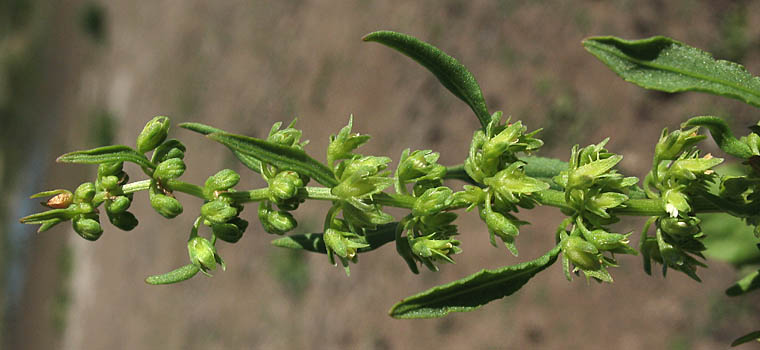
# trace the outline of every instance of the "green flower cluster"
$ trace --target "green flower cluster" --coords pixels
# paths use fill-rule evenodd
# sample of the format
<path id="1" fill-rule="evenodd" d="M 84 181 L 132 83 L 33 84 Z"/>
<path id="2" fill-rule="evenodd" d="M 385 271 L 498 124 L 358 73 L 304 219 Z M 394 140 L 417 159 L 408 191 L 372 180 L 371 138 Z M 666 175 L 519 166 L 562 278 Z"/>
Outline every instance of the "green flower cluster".
<path id="1" fill-rule="evenodd" d="M 519 232 L 519 226 L 527 223 L 517 219 L 511 212 L 518 212 L 518 207 L 532 209 L 536 203 L 533 193 L 548 189 L 550 185 L 543 181 L 526 175 L 524 167 L 525 163 L 518 158 L 518 154 L 536 151 L 543 145 L 543 141 L 534 137 L 540 130 L 526 133 L 527 129 L 520 121 L 510 124 L 508 119 L 505 124 L 501 124 L 502 112 L 495 112 L 486 127 L 474 133 L 468 157 L 464 164 L 465 171 L 479 186 L 465 186 L 464 190 L 454 195 L 454 202 L 459 206 L 466 206 L 470 210 L 477 207 L 481 217 L 488 227 L 491 243 L 496 246 L 495 237 L 499 237 L 512 254 L 518 254 L 514 241 Z"/>

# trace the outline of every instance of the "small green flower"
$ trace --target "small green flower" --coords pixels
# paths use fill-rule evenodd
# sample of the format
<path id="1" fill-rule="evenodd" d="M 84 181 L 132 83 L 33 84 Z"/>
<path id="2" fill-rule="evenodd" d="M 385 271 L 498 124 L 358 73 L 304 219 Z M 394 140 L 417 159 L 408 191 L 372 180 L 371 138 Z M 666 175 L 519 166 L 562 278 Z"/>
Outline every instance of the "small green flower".
<path id="1" fill-rule="evenodd" d="M 540 180 L 527 176 L 524 171 L 524 163 L 517 162 L 502 170 L 491 177 L 484 179 L 484 183 L 495 191 L 496 194 L 502 199 L 512 203 L 516 203 L 520 201 L 520 195 L 524 195 L 548 189 L 550 186 L 549 184 Z"/>
<path id="2" fill-rule="evenodd" d="M 449 207 L 453 200 L 453 191 L 447 187 L 442 186 L 436 188 L 428 189 L 420 196 L 416 200 L 412 210 L 412 214 L 417 217 L 436 214 Z"/>
<path id="3" fill-rule="evenodd" d="M 169 118 L 162 116 L 157 116 L 147 123 L 142 131 L 137 138 L 137 151 L 140 153 L 145 153 L 154 149 L 160 145 L 167 137 L 170 124 Z"/>
<path id="4" fill-rule="evenodd" d="M 663 160 L 673 160 L 677 159 L 679 155 L 685 151 L 689 151 L 696 143 L 706 138 L 706 136 L 697 134 L 699 127 L 695 127 L 685 130 L 676 130 L 669 134 L 667 128 L 663 129 L 662 133 L 658 142 L 655 147 L 655 152 L 654 156 L 655 162 Z"/>
<path id="5" fill-rule="evenodd" d="M 152 207 L 161 215 L 169 219 L 171 219 L 179 215 L 183 212 L 183 208 L 180 202 L 175 198 L 165 194 L 158 190 L 154 183 L 149 190 L 149 199 Z"/>
<path id="6" fill-rule="evenodd" d="M 258 216 L 261 223 L 266 232 L 273 234 L 282 235 L 296 228 L 297 226 L 297 222 L 290 212 L 273 210 L 270 203 L 265 202 L 261 202 L 258 209 Z"/>
<path id="7" fill-rule="evenodd" d="M 228 203 L 222 200 L 214 200 L 206 203 L 201 207 L 201 215 L 206 219 L 215 224 L 224 223 L 228 221 L 234 217 L 238 215 L 238 210 L 234 208 Z"/>
<path id="8" fill-rule="evenodd" d="M 90 182 L 85 182 L 79 186 L 74 192 L 73 197 L 73 203 L 90 203 L 93 199 L 96 193 L 96 188 L 94 184 Z"/>
<path id="9" fill-rule="evenodd" d="M 83 214 L 76 217 L 72 220 L 72 225 L 74 230 L 78 234 L 83 238 L 90 241 L 94 241 L 98 239 L 103 234 L 103 230 L 98 220 L 98 216 L 95 214 Z"/>
<path id="10" fill-rule="evenodd" d="M 330 142 L 328 146 L 327 155 L 328 166 L 332 168 L 337 160 L 351 158 L 355 155 L 352 151 L 368 141 L 371 137 L 369 135 L 351 134 L 353 115 L 349 119 L 348 125 L 341 129 L 338 134 L 330 137 Z"/>
<path id="11" fill-rule="evenodd" d="M 230 169 L 224 169 L 211 176 L 206 180 L 205 184 L 205 188 L 212 192 L 217 191 L 222 191 L 227 190 L 237 185 L 240 179 L 240 175 L 234 171 Z"/>
<path id="12" fill-rule="evenodd" d="M 296 120 L 293 120 L 285 129 L 279 130 L 283 122 L 276 122 L 271 129 L 267 139 L 267 141 L 293 148 L 302 149 L 309 141 L 304 141 L 303 143 L 299 143 L 302 135 L 302 131 L 294 128 Z"/>
<path id="13" fill-rule="evenodd" d="M 211 227 L 213 232 L 215 236 L 224 241 L 230 243 L 235 243 L 241 239 L 244 232 L 248 226 L 248 222 L 238 217 L 235 217 L 227 222 L 220 224 L 212 224 Z"/>
<path id="14" fill-rule="evenodd" d="M 344 259 L 353 259 L 356 255 L 358 249 L 369 247 L 369 245 L 361 241 L 361 238 L 356 234 L 349 232 L 340 231 L 330 228 L 325 230 L 323 237 L 326 247 L 333 253 Z"/>
<path id="15" fill-rule="evenodd" d="M 153 174 L 153 177 L 158 180 L 164 182 L 168 180 L 177 178 L 181 176 L 184 172 L 186 170 L 186 166 L 183 160 L 178 158 L 171 158 L 158 164 Z"/>
<path id="16" fill-rule="evenodd" d="M 200 236 L 195 236 L 188 241 L 188 251 L 191 263 L 199 268 L 202 272 L 208 276 L 212 276 L 208 272 L 216 269 L 218 263 L 224 271 L 226 267 L 222 258 L 218 255 L 214 246 L 208 239 Z"/>
<path id="17" fill-rule="evenodd" d="M 136 217 L 131 213 L 127 211 L 116 213 L 107 213 L 110 222 L 115 226 L 120 229 L 125 231 L 129 231 L 133 229 L 138 225 L 138 221 Z"/>
<path id="18" fill-rule="evenodd" d="M 106 201 L 106 212 L 110 214 L 116 214 L 124 212 L 130 207 L 131 203 L 130 199 L 125 196 L 117 196 L 114 198 Z"/>
<path id="19" fill-rule="evenodd" d="M 293 198 L 298 194 L 299 190 L 304 187 L 304 183 L 298 173 L 291 171 L 281 171 L 269 182 L 269 192 L 270 200 L 276 203 L 281 203 Z"/>
<path id="20" fill-rule="evenodd" d="M 417 150 L 409 154 L 410 149 L 405 149 L 403 152 L 397 168 L 396 175 L 401 184 L 422 180 L 430 180 L 442 178 L 446 173 L 446 167 L 436 163 L 439 157 L 439 153 L 428 150 Z"/>

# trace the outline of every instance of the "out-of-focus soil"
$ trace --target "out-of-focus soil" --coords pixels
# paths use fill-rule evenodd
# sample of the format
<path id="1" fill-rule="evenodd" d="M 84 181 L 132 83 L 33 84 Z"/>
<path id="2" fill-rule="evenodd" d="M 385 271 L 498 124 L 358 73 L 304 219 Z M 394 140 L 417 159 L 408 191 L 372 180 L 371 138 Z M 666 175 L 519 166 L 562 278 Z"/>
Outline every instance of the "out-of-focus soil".
<path id="1" fill-rule="evenodd" d="M 92 147 L 83 136 L 92 108 L 105 108 L 118 118 L 117 143 L 132 144 L 143 124 L 154 115 L 169 115 L 174 125 L 190 120 L 262 138 L 274 122 L 298 119 L 312 155 L 323 160 L 328 139 L 354 115 L 354 130 L 374 137 L 361 151 L 398 158 L 404 148 L 437 150 L 444 165 L 462 163 L 477 122 L 468 108 L 437 83 L 434 77 L 409 59 L 385 47 L 359 40 L 370 31 L 388 29 L 410 33 L 443 49 L 467 65 L 480 82 L 489 105 L 534 128 L 544 127 L 545 155 L 567 159 L 571 144 L 598 142 L 611 135 L 608 148 L 625 156 L 621 166 L 626 173 L 641 175 L 648 170 L 652 148 L 664 126 L 673 129 L 689 116 L 707 114 L 729 117 L 735 127 L 753 124 L 757 114 L 740 103 L 698 94 L 667 95 L 648 92 L 622 81 L 584 50 L 580 40 L 591 35 L 615 35 L 630 39 L 662 34 L 708 50 L 718 50 L 727 18 L 741 13 L 746 17 L 745 38 L 756 45 L 760 34 L 760 3 L 735 2 L 722 5 L 684 1 L 537 1 L 366 1 L 344 2 L 308 1 L 172 1 L 105 1 L 107 36 L 103 44 L 94 44 L 76 29 L 81 2 L 60 2 L 47 65 L 69 74 L 52 74 L 49 83 L 68 98 L 51 117 L 60 119 L 55 153 Z M 133 232 L 122 232 L 105 223 L 106 234 L 95 243 L 83 241 L 64 224 L 36 237 L 24 306 L 37 305 L 33 312 L 17 315 L 10 337 L 17 348 L 112 349 L 239 349 L 407 349 L 411 348 L 524 349 L 712 349 L 725 347 L 733 338 L 758 327 L 757 298 L 729 299 L 722 292 L 736 277 L 731 267 L 714 261 L 701 274 L 701 285 L 673 271 L 666 277 L 644 275 L 639 257 L 622 257 L 612 285 L 589 284 L 582 278 L 566 281 L 558 264 L 539 275 L 515 295 L 471 313 L 451 315 L 441 320 L 394 320 L 387 316 L 388 307 L 403 297 L 474 272 L 532 259 L 552 247 L 554 229 L 561 219 L 552 207 L 521 213 L 520 218 L 533 223 L 524 227 L 518 240 L 519 259 L 489 245 L 486 228 L 473 213 L 462 213 L 460 229 L 464 252 L 438 272 L 413 276 L 391 246 L 362 256 L 349 277 L 320 255 L 293 255 L 271 246 L 251 207 L 242 214 L 252 224 L 239 244 L 218 246 L 229 268 L 211 278 L 200 276 L 179 285 L 155 287 L 142 283 L 145 275 L 163 272 L 187 263 L 186 236 L 201 203 L 184 196 L 185 213 L 173 221 L 162 219 L 148 206 L 146 194 L 137 194 L 132 208 L 141 223 Z M 176 127 L 171 134 L 187 144 L 185 181 L 198 183 L 225 166 L 245 173 L 223 146 Z M 50 327 L 50 304 L 57 288 L 35 276 L 53 279 L 58 245 L 69 244 L 74 255 L 71 297 L 63 333 Z M 95 172 L 75 176 L 70 165 L 55 165 L 46 186 L 73 188 Z M 308 204 L 299 210 L 299 232 L 318 231 L 325 206 Z M 755 45 L 741 52 L 741 60 L 751 72 L 760 73 L 760 52 Z M 263 183 L 247 171 L 240 188 L 255 188 Z M 640 231 L 641 220 L 626 220 L 619 229 Z M 140 170 L 128 168 L 136 180 Z"/>

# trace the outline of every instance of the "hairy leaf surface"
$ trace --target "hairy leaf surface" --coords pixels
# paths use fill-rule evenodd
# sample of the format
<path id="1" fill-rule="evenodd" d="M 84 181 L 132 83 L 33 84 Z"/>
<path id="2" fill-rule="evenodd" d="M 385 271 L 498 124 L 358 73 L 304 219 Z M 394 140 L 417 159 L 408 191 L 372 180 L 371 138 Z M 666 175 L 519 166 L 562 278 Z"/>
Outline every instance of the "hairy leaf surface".
<path id="1" fill-rule="evenodd" d="M 145 156 L 139 153 L 131 147 L 123 145 L 111 145 L 88 150 L 71 152 L 60 156 L 56 161 L 66 163 L 94 164 L 118 162 L 132 162 L 144 167 L 153 169 L 156 166 L 148 160 Z"/>
<path id="2" fill-rule="evenodd" d="M 625 40 L 610 36 L 588 38 L 582 42 L 584 47 L 624 79 L 645 88 L 668 92 L 699 91 L 734 98 L 760 108 L 760 78 L 754 77 L 741 65 L 723 60 L 716 60 L 708 53 L 666 37 L 658 36 L 640 40 Z"/>
<path id="3" fill-rule="evenodd" d="M 393 318 L 431 318 L 442 317 L 451 312 L 465 312 L 475 310 L 491 301 L 511 295 L 518 290 L 536 274 L 551 265 L 556 261 L 560 248 L 557 246 L 544 255 L 534 260 L 515 265 L 493 270 L 486 269 L 465 278 L 444 285 L 438 286 L 405 299 L 392 307 L 389 313 Z"/>
<path id="4" fill-rule="evenodd" d="M 271 164 L 280 169 L 294 171 L 312 178 L 324 186 L 332 188 L 338 184 L 331 170 L 325 165 L 307 155 L 304 151 L 255 138 L 227 133 L 212 133 L 206 136 L 230 148 L 243 154 L 257 159 L 265 163 Z"/>
<path id="5" fill-rule="evenodd" d="M 481 89 L 474 77 L 467 68 L 455 59 L 434 46 L 409 35 L 390 31 L 376 31 L 363 37 L 364 41 L 377 42 L 390 47 L 408 56 L 426 68 L 435 75 L 442 84 L 456 96 L 469 105 L 484 128 L 488 124 L 490 118 Z"/>

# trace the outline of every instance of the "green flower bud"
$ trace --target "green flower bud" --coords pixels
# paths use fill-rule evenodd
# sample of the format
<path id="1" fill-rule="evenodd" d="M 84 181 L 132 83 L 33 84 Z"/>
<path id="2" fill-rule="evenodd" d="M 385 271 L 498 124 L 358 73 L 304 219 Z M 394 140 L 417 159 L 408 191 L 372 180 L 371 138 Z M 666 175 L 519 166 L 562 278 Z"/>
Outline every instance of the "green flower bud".
<path id="1" fill-rule="evenodd" d="M 496 194 L 505 200 L 512 203 L 516 203 L 520 201 L 519 194 L 527 194 L 548 189 L 550 186 L 549 184 L 540 180 L 525 175 L 524 168 L 524 164 L 520 162 L 511 163 L 506 169 L 501 170 L 492 177 L 484 179 L 484 183 L 495 190 Z"/>
<path id="2" fill-rule="evenodd" d="M 167 218 L 171 219 L 177 216 L 183 212 L 183 208 L 180 202 L 176 198 L 172 197 L 162 194 L 151 191 L 149 196 L 151 205 L 158 213 Z"/>
<path id="3" fill-rule="evenodd" d="M 90 182 L 86 182 L 77 187 L 73 195 L 73 203 L 88 203 L 92 201 L 96 193 L 96 188 L 94 184 Z"/>
<path id="4" fill-rule="evenodd" d="M 98 239 L 102 234 L 103 230 L 100 224 L 97 220 L 97 215 L 81 215 L 72 220 L 73 230 L 83 238 L 90 241 L 94 241 Z"/>
<path id="5" fill-rule="evenodd" d="M 269 183 L 269 193 L 271 201 L 278 203 L 293 198 L 298 194 L 298 190 L 304 186 L 303 182 L 298 173 L 291 171 L 282 171 L 275 176 Z"/>
<path id="6" fill-rule="evenodd" d="M 355 198 L 365 198 L 371 196 L 380 192 L 393 184 L 393 180 L 387 177 L 375 176 L 368 176 L 359 172 L 351 174 L 353 175 L 343 180 L 336 186 L 331 189 L 331 194 L 335 195 L 344 199 Z"/>
<path id="7" fill-rule="evenodd" d="M 629 243 L 628 237 L 630 236 L 630 233 L 625 235 L 614 233 L 610 233 L 600 229 L 594 230 L 588 230 L 584 228 L 581 228 L 581 232 L 586 241 L 592 243 L 598 250 L 605 251 L 613 251 L 635 253 L 627 244 Z"/>
<path id="8" fill-rule="evenodd" d="M 464 185 L 463 188 L 465 190 L 453 194 L 453 201 L 452 206 L 461 206 L 468 205 L 466 210 L 469 211 L 482 203 L 486 200 L 486 194 L 480 187 L 468 185 Z"/>
<path id="9" fill-rule="evenodd" d="M 674 161 L 668 170 L 668 175 L 679 177 L 688 180 L 694 180 L 699 175 L 706 175 L 712 172 L 711 168 L 720 164 L 724 160 L 721 158 L 715 158 L 708 154 L 701 158 L 682 159 Z"/>
<path id="10" fill-rule="evenodd" d="M 199 236 L 195 236 L 188 241 L 188 251 L 191 263 L 201 269 L 204 274 L 209 275 L 208 272 L 217 268 L 217 264 L 221 264 L 223 271 L 225 268 L 224 262 L 217 253 L 215 248 L 208 239 Z"/>
<path id="11" fill-rule="evenodd" d="M 588 242 L 577 236 L 569 236 L 562 242 L 563 246 L 562 251 L 568 259 L 577 267 L 585 271 L 586 270 L 593 271 L 601 268 L 601 264 L 597 248 L 592 243 Z"/>
<path id="12" fill-rule="evenodd" d="M 517 226 L 513 222 L 503 215 L 497 212 L 490 210 L 485 210 L 485 221 L 488 227 L 494 234 L 498 236 L 503 240 L 509 240 L 519 235 L 519 230 Z"/>
<path id="13" fill-rule="evenodd" d="M 369 247 L 369 245 L 359 241 L 361 239 L 358 235 L 348 232 L 339 231 L 328 227 L 323 236 L 326 247 L 335 254 L 344 259 L 351 259 L 356 256 L 358 249 Z"/>
<path id="14" fill-rule="evenodd" d="M 160 163 L 172 158 L 183 159 L 186 148 L 179 140 L 175 139 L 169 139 L 159 145 L 154 151 L 152 156 L 151 161 L 155 163 Z"/>
<path id="15" fill-rule="evenodd" d="M 689 217 L 684 219 L 671 217 L 666 217 L 659 220 L 659 226 L 663 232 L 675 237 L 691 237 L 701 232 L 700 221 L 697 217 Z"/>
<path id="16" fill-rule="evenodd" d="M 520 137 L 527 129 L 527 127 L 523 126 L 519 120 L 507 127 L 488 141 L 483 146 L 483 154 L 486 159 L 494 159 L 499 157 L 511 146 L 518 143 Z"/>
<path id="17" fill-rule="evenodd" d="M 688 150 L 698 142 L 706 138 L 706 135 L 697 135 L 698 127 L 696 127 L 686 130 L 676 130 L 669 134 L 667 128 L 663 129 L 659 140 L 655 148 L 654 160 L 675 160 L 683 152 Z"/>
<path id="18" fill-rule="evenodd" d="M 110 163 L 100 163 L 98 167 L 98 177 L 111 176 L 109 175 L 120 176 L 123 170 L 123 162 L 112 162 Z"/>
<path id="19" fill-rule="evenodd" d="M 411 213 L 416 217 L 435 214 L 449 207 L 453 200 L 453 192 L 450 188 L 442 186 L 442 187 L 433 188 L 426 191 L 419 197 L 416 200 Z"/>
<path id="20" fill-rule="evenodd" d="M 441 259 L 451 263 L 454 261 L 450 258 L 450 255 L 459 253 L 461 250 L 458 246 L 460 242 L 454 239 L 432 239 L 433 234 L 428 236 L 418 237 L 410 239 L 410 245 L 414 254 L 420 257 L 425 258 Z"/>
<path id="21" fill-rule="evenodd" d="M 107 175 L 109 176 L 104 176 L 99 178 L 97 182 L 96 187 L 99 187 L 107 191 L 112 191 L 118 187 L 119 183 L 119 179 L 117 176 L 111 175 Z"/>
<path id="22" fill-rule="evenodd" d="M 612 155 L 610 157 L 589 162 L 570 171 L 568 175 L 566 188 L 577 189 L 588 188 L 601 176 L 607 173 L 616 165 L 621 161 L 623 157 L 619 155 Z"/>
<path id="23" fill-rule="evenodd" d="M 138 225 L 138 221 L 136 217 L 131 213 L 127 211 L 117 213 L 107 213 L 110 222 L 115 226 L 120 229 L 125 231 L 129 231 L 133 229 Z"/>
<path id="24" fill-rule="evenodd" d="M 613 192 L 605 192 L 592 196 L 586 203 L 586 209 L 603 218 L 611 218 L 607 211 L 609 209 L 617 207 L 627 200 L 629 197 L 621 193 Z"/>
<path id="25" fill-rule="evenodd" d="M 183 174 L 186 168 L 186 166 L 183 160 L 178 158 L 172 158 L 158 164 L 153 174 L 153 177 L 161 181 L 165 181 L 171 179 L 177 178 Z"/>
<path id="26" fill-rule="evenodd" d="M 258 214 L 259 220 L 267 233 L 281 235 L 293 230 L 297 226 L 297 222 L 293 216 L 289 212 L 272 210 L 270 206 L 262 202 L 259 207 Z"/>
<path id="27" fill-rule="evenodd" d="M 125 196 L 118 196 L 114 199 L 106 201 L 106 209 L 107 213 L 112 214 L 116 214 L 124 212 L 130 207 L 131 201 Z"/>
<path id="28" fill-rule="evenodd" d="M 387 164 L 392 160 L 388 157 L 362 156 L 363 157 L 358 157 L 345 161 L 338 166 L 335 172 L 336 176 L 342 181 L 358 173 L 363 177 L 376 176 L 374 175 L 385 176 L 384 174 L 378 175 L 379 172 L 387 168 Z"/>
<path id="29" fill-rule="evenodd" d="M 235 243 L 240 240 L 242 236 L 248 225 L 248 221 L 236 217 L 226 223 L 220 224 L 212 224 L 211 227 L 213 232 L 215 236 L 224 241 L 230 243 Z"/>
<path id="30" fill-rule="evenodd" d="M 676 189 L 673 189 L 665 191 L 662 197 L 664 204 L 665 209 L 671 217 L 677 217 L 681 213 L 687 213 L 691 211 L 691 208 L 688 202 L 688 197 L 682 192 Z"/>
<path id="31" fill-rule="evenodd" d="M 205 183 L 205 187 L 211 191 L 223 191 L 233 187 L 238 184 L 241 176 L 234 171 L 230 169 L 223 169 L 217 173 L 207 179 Z"/>
<path id="32" fill-rule="evenodd" d="M 302 136 L 302 131 L 294 128 L 293 127 L 297 121 L 295 119 L 289 126 L 282 130 L 279 130 L 282 124 L 281 122 L 276 122 L 273 126 L 267 138 L 267 141 L 279 144 L 284 146 L 297 148 L 302 150 L 303 146 L 309 141 L 302 143 L 304 144 L 299 144 L 300 137 Z"/>
<path id="33" fill-rule="evenodd" d="M 238 215 L 238 211 L 229 204 L 221 200 L 216 200 L 205 203 L 201 208 L 201 213 L 205 218 L 213 223 L 224 223 L 228 221 L 234 217 Z"/>
<path id="34" fill-rule="evenodd" d="M 335 160 L 351 158 L 353 155 L 352 151 L 368 141 L 371 137 L 368 135 L 362 135 L 358 134 L 351 135 L 352 123 L 352 117 L 351 115 L 348 125 L 341 129 L 339 133 L 335 136 L 330 136 L 330 142 L 328 146 L 327 155 L 328 165 L 333 167 Z"/>
<path id="35" fill-rule="evenodd" d="M 157 116 L 147 123 L 142 131 L 137 138 L 137 151 L 140 153 L 145 153 L 154 149 L 162 143 L 166 139 L 170 125 L 169 117 L 161 116 Z"/>
<path id="36" fill-rule="evenodd" d="M 439 157 L 439 153 L 428 150 L 417 150 L 409 154 L 409 149 L 405 149 L 402 155 L 397 171 L 397 178 L 404 183 L 414 181 L 426 179 L 441 179 L 446 173 L 446 167 L 436 163 Z"/>

